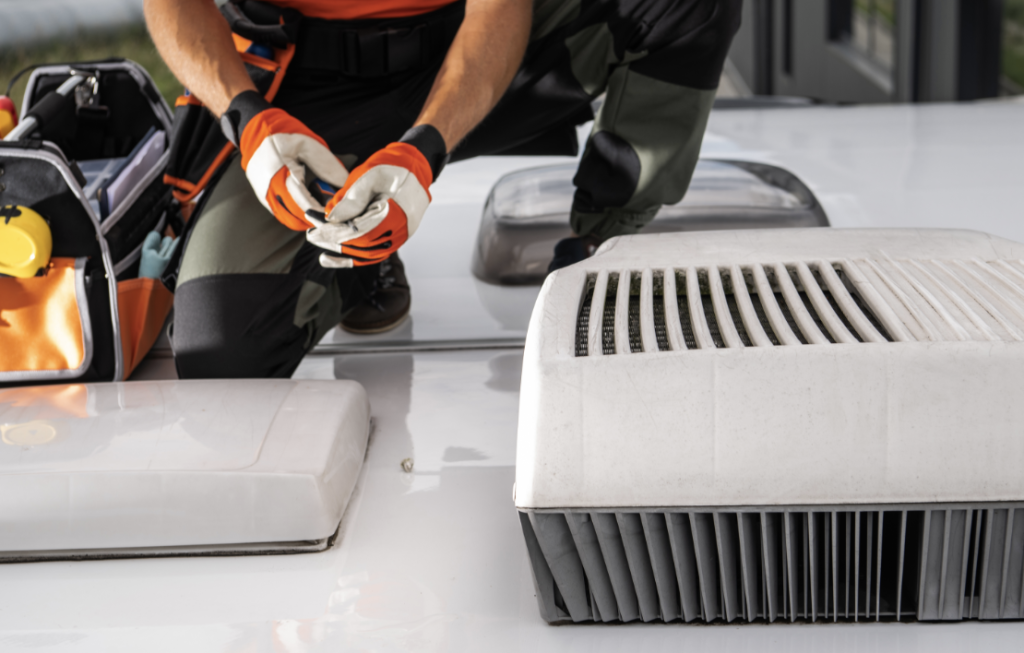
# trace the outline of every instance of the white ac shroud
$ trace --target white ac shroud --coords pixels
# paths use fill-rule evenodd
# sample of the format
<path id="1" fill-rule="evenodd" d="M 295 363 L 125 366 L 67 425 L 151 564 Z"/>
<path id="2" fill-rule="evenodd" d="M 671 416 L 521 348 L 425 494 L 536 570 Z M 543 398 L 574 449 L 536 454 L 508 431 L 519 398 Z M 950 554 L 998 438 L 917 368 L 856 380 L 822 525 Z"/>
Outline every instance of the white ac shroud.
<path id="1" fill-rule="evenodd" d="M 515 503 L 520 510 L 900 504 L 1024 501 L 1024 245 L 970 231 L 805 229 L 690 233 L 623 237 L 607 241 L 593 258 L 548 276 L 533 312 L 525 350 L 519 422 Z M 639 322 L 631 351 L 628 306 L 631 285 L 620 283 L 614 296 L 603 293 L 617 275 L 640 285 Z M 594 288 L 587 356 L 577 354 L 577 324 L 588 287 Z M 603 303 L 615 300 L 614 352 L 601 353 Z M 689 309 L 696 348 L 686 349 L 674 301 L 677 292 Z M 751 307 L 759 298 L 778 345 L 773 345 Z M 715 347 L 702 309 L 712 306 L 721 334 Z M 657 338 L 653 315 L 664 297 L 665 336 Z M 813 333 L 810 311 L 799 307 L 800 290 L 824 327 Z M 747 282 L 732 284 L 736 312 L 730 315 L 724 291 L 739 274 Z M 793 320 L 786 326 L 778 307 L 786 300 Z M 736 324 L 744 326 L 750 346 L 743 346 Z M 858 300 L 874 314 L 874 323 L 858 307 Z"/>

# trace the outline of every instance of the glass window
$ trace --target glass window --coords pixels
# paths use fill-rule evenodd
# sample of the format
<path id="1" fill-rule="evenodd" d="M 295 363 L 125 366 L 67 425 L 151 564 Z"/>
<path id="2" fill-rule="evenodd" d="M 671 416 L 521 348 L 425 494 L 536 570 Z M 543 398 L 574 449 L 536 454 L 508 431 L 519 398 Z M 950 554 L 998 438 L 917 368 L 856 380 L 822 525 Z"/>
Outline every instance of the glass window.
<path id="1" fill-rule="evenodd" d="M 895 31 L 895 0 L 854 0 L 852 14 L 850 44 L 873 62 L 890 74 L 892 73 L 895 55 L 894 35 Z"/>
<path id="2" fill-rule="evenodd" d="M 1024 0 L 1004 0 L 1004 10 L 1002 30 L 1001 78 L 1000 83 L 1002 94 L 1015 95 L 1024 93 Z"/>

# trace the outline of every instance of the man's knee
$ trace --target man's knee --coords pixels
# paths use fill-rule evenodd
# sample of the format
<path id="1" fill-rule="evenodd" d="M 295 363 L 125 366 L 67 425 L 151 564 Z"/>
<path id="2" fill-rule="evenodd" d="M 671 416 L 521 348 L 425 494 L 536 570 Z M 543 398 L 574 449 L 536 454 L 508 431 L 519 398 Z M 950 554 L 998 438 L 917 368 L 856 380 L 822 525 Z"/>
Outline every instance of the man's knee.
<path id="1" fill-rule="evenodd" d="M 177 288 L 171 339 L 179 378 L 257 378 L 290 376 L 304 355 L 308 338 L 306 330 L 294 326 L 294 308 L 299 288 L 294 279 L 287 275 L 236 274 L 203 277 L 186 282 Z"/>

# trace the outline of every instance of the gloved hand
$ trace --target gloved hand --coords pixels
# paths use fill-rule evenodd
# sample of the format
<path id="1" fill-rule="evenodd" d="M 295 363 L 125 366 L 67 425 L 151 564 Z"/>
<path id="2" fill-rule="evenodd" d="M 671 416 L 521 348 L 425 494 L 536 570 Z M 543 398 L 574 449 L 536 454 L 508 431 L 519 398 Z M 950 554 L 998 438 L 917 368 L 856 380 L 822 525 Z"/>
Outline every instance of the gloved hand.
<path id="1" fill-rule="evenodd" d="M 343 255 L 338 257 L 323 253 L 320 257 L 320 265 L 335 268 L 378 264 L 396 251 L 414 234 L 431 199 L 428 189 L 447 161 L 446 147 L 442 136 L 433 126 L 423 125 L 409 130 L 400 140 L 371 155 L 365 162 L 353 170 L 346 183 L 327 204 L 325 217 L 310 214 L 306 218 L 315 224 L 307 233 L 307 240 L 317 246 Z"/>
<path id="2" fill-rule="evenodd" d="M 162 276 L 178 244 L 179 239 L 166 236 L 161 240 L 160 234 L 155 230 L 146 235 L 142 248 L 138 277 L 158 279 Z"/>
<path id="3" fill-rule="evenodd" d="M 260 202 L 283 224 L 291 229 L 304 231 L 315 225 L 305 217 L 308 210 L 322 211 L 323 207 L 306 189 L 307 176 L 319 178 L 335 187 L 342 187 L 348 177 L 348 171 L 329 150 L 324 140 L 315 134 L 301 122 L 280 109 L 274 108 L 257 91 L 247 91 L 235 96 L 221 120 L 221 127 L 225 134 L 239 149 L 242 156 L 241 165 Z"/>

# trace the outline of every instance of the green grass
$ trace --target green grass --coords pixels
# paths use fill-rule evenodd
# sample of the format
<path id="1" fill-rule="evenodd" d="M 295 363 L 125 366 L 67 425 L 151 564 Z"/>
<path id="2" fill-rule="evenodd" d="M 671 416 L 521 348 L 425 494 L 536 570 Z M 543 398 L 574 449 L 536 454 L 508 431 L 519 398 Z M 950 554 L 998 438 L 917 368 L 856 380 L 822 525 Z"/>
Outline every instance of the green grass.
<path id="1" fill-rule="evenodd" d="M 181 94 L 182 88 L 160 57 L 143 25 L 121 29 L 112 33 L 84 35 L 74 38 L 66 38 L 21 48 L 0 48 L 0 94 L 4 93 L 10 80 L 17 72 L 30 65 L 49 63 L 64 63 L 102 59 L 110 57 L 121 57 L 135 61 L 147 69 L 163 96 L 172 106 L 176 97 Z M 28 73 L 19 80 L 11 94 L 20 109 Z"/>

